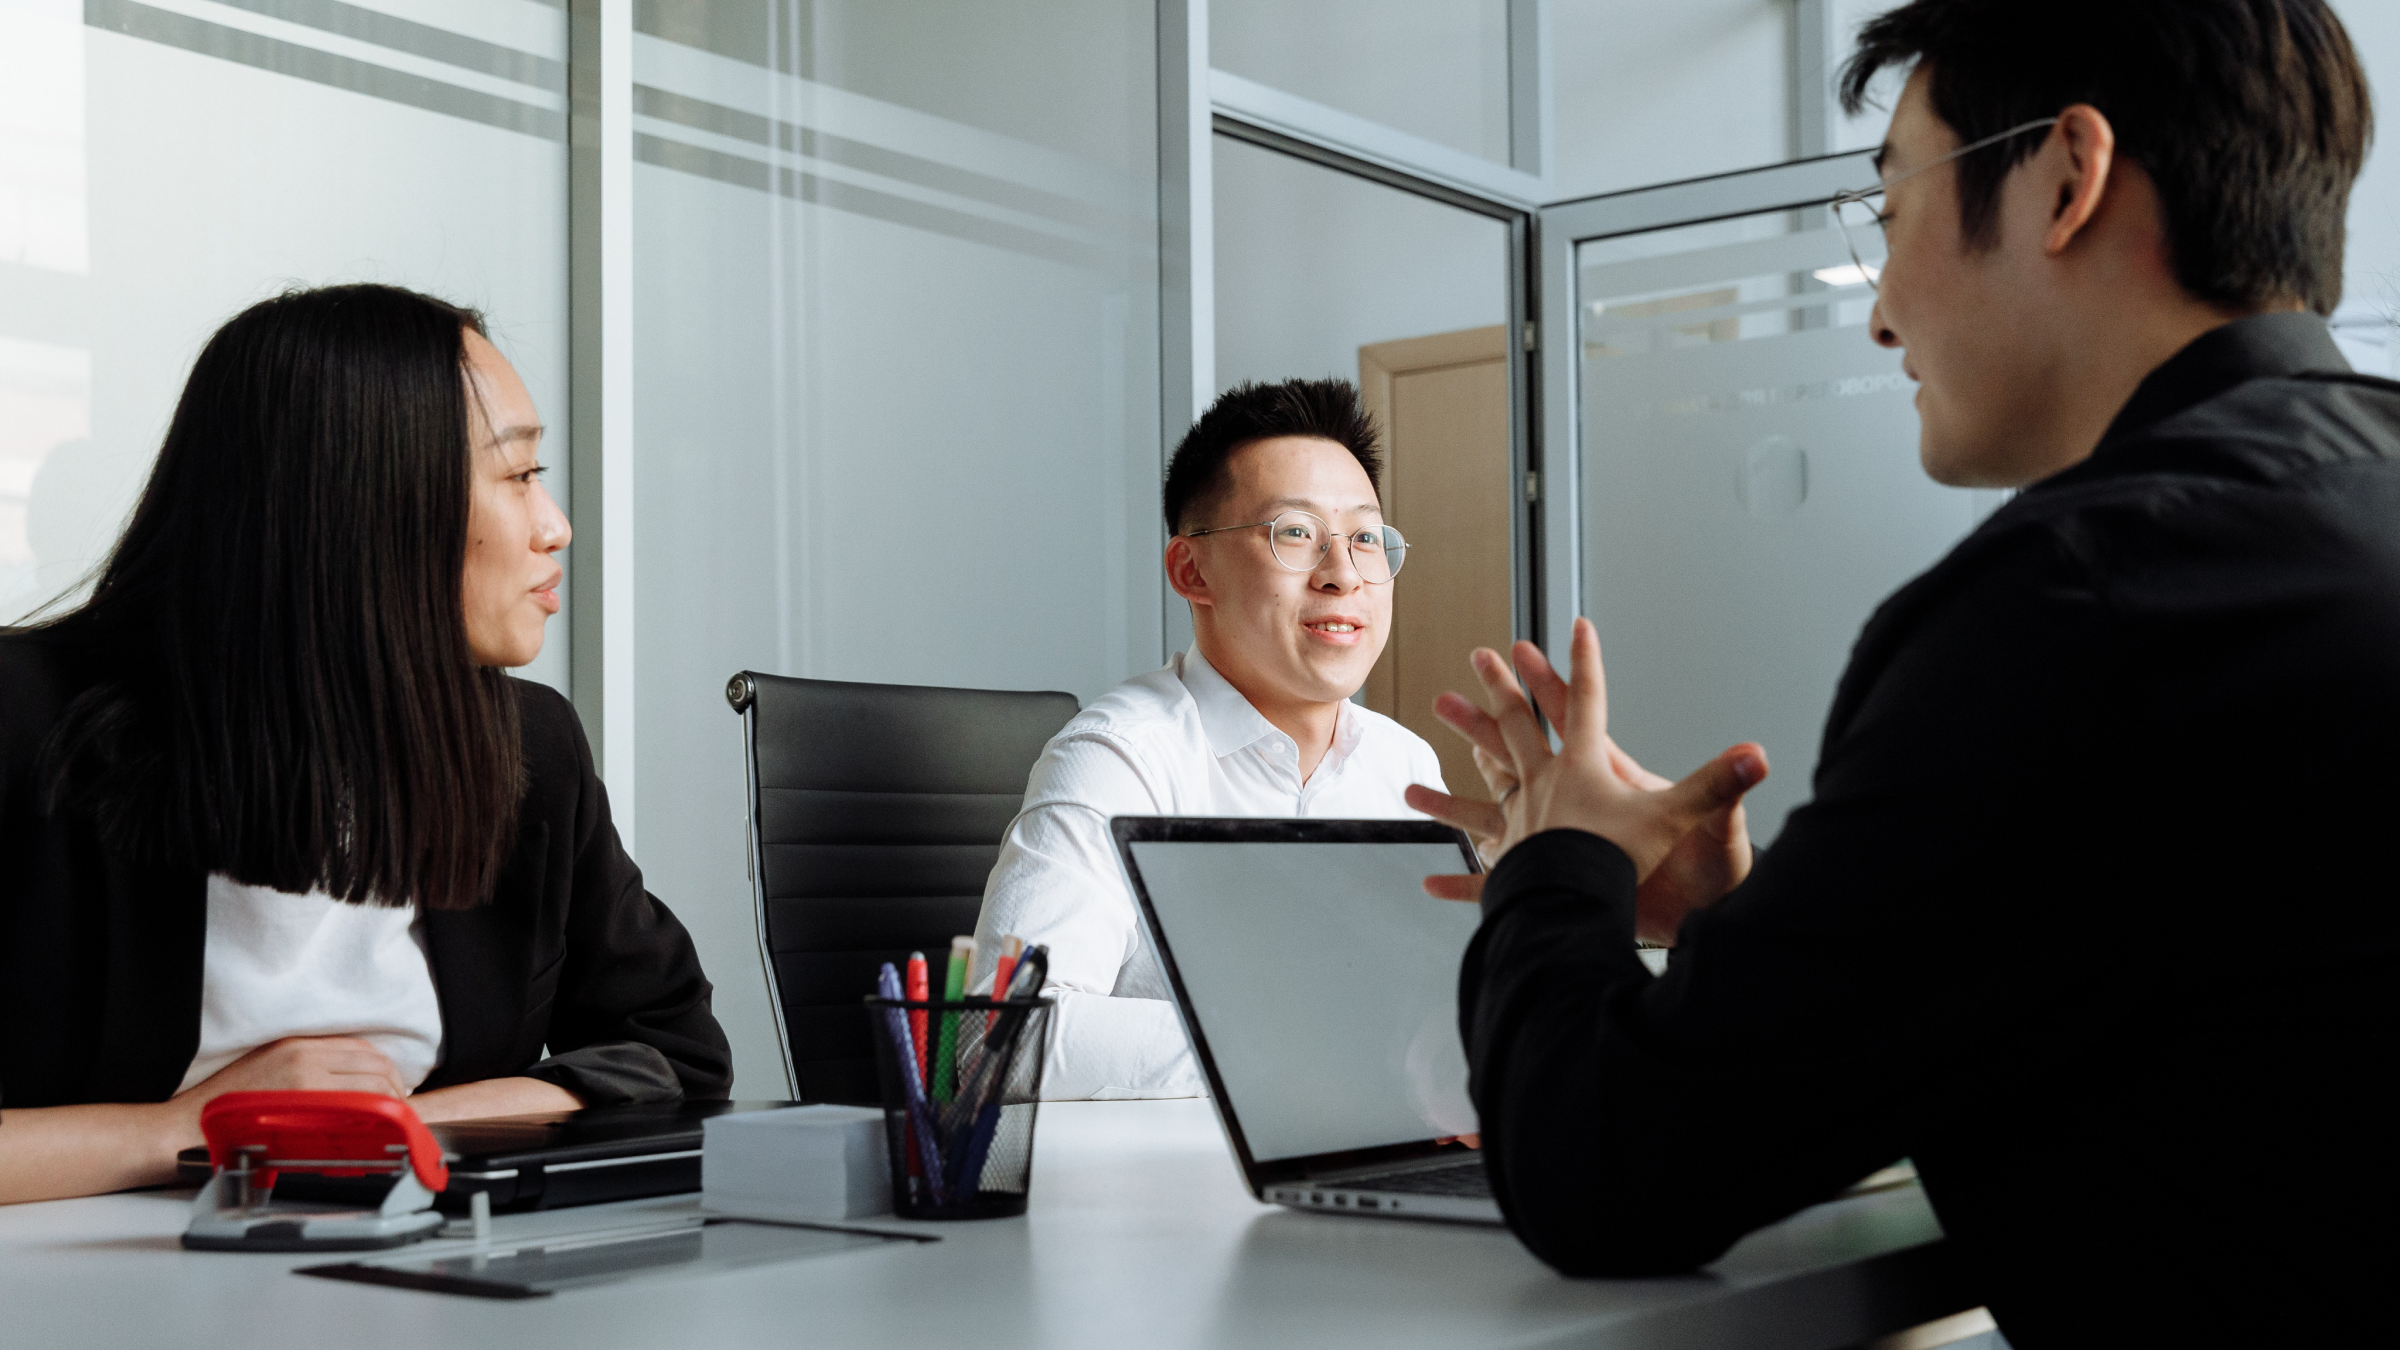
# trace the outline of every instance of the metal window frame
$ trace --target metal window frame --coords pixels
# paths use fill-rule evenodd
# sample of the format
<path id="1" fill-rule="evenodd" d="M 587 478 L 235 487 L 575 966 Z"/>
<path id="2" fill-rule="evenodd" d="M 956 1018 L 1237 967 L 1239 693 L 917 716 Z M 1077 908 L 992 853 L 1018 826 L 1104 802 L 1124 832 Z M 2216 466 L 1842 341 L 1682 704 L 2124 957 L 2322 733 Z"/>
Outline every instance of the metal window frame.
<path id="1" fill-rule="evenodd" d="M 633 0 L 569 0 L 569 329 L 570 379 L 568 509 L 576 534 L 568 556 L 569 674 L 572 697 L 591 744 L 596 767 L 610 787 L 612 819 L 626 850 L 634 852 L 637 828 L 633 386 L 632 95 Z"/>
<path id="2" fill-rule="evenodd" d="M 1213 132 L 1209 86 L 1209 0 L 1156 0 L 1159 171 L 1160 477 L 1175 445 L 1215 396 Z M 1162 660 L 1170 660 L 1194 639 L 1189 610 L 1168 584 L 1162 567 L 1158 582 L 1162 619 Z"/>
<path id="3" fill-rule="evenodd" d="M 1374 121 L 1276 89 L 1218 68 L 1207 73 L 1210 102 L 1217 116 L 1269 131 L 1401 174 L 1413 181 L 1450 188 L 1483 201 L 1525 209 L 1538 206 L 1550 195 L 1548 178 L 1388 127 Z"/>

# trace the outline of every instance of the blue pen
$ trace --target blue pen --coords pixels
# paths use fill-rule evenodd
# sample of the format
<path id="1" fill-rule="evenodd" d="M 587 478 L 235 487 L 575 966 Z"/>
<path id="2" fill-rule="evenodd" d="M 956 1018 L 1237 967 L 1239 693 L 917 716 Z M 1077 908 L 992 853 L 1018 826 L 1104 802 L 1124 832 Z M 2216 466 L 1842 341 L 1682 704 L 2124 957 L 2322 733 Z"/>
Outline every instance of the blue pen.
<path id="1" fill-rule="evenodd" d="M 917 1106 L 920 1080 L 915 1080 L 908 1070 L 908 1066 L 903 1066 L 901 1073 L 906 1121 L 904 1129 L 905 1147 L 916 1147 L 915 1142 L 921 1131 Z M 877 994 L 883 998 L 905 997 L 894 992 L 899 988 L 893 963 L 885 962 L 878 974 Z M 882 1009 L 878 1014 L 884 1019 L 888 1037 L 894 1009 Z M 913 1172 L 908 1178 L 912 1197 L 918 1184 L 925 1179 Z M 923 1181 L 927 1186 L 938 1185 L 938 1181 Z M 904 1013 L 899 1024 L 905 1029 L 906 1021 Z"/>
<path id="2" fill-rule="evenodd" d="M 959 1175 L 949 1180 L 949 1190 L 962 1200 L 972 1199 L 980 1193 L 982 1170 L 1001 1117 L 1001 1106 L 995 1101 L 982 1108 L 960 1162 Z"/>
<path id="3" fill-rule="evenodd" d="M 898 1006 L 883 1009 L 894 1055 L 900 1061 L 908 1115 L 914 1127 L 906 1132 L 915 1136 L 922 1168 L 936 1204 L 947 1203 L 947 1192 L 940 1154 L 922 1082 L 918 1075 L 905 1013 Z M 879 973 L 879 993 L 894 1002 L 904 1001 L 897 969 L 887 961 Z"/>

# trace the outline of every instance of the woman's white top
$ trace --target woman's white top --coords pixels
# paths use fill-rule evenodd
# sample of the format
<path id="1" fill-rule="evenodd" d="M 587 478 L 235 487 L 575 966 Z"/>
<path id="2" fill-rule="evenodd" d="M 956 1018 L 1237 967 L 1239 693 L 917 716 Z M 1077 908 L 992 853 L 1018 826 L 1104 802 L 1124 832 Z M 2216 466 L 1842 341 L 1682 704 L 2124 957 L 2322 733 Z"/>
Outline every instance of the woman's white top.
<path id="1" fill-rule="evenodd" d="M 208 911 L 199 1048 L 178 1091 L 192 1087 L 259 1047 L 294 1036 L 350 1036 L 370 1042 L 393 1062 L 403 1088 L 413 1091 L 439 1063 L 444 1029 L 416 906 L 384 907 L 342 903 L 317 890 L 297 895 L 239 883 L 214 873 L 207 880 Z"/>

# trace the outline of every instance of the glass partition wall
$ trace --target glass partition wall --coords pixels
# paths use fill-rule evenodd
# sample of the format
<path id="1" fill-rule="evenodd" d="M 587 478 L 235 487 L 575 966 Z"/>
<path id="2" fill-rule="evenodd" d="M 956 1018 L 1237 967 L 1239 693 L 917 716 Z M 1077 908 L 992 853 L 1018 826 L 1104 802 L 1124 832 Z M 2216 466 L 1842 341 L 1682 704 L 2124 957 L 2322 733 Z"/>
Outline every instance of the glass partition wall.
<path id="1" fill-rule="evenodd" d="M 529 0 L 460 4 L 247 5 L 123 0 L 0 0 L 0 624 L 75 593 L 114 540 L 147 474 L 190 362 L 214 328 L 244 306 L 290 287 L 345 281 L 389 281 L 482 309 L 550 424 L 545 454 L 562 495 L 567 446 L 566 14 L 558 4 Z M 529 675 L 564 687 L 568 643 L 562 618 Z"/>
<path id="2" fill-rule="evenodd" d="M 636 625 L 641 863 L 699 940 L 747 1093 L 772 1096 L 784 1080 L 762 982 L 745 861 L 743 751 L 721 690 L 737 670 L 905 684 L 1067 690 L 1086 700 L 1161 660 L 1156 117 L 1152 5 L 1134 0 L 1024 6 L 988 0 L 764 0 L 637 6 L 633 58 Z"/>
<path id="3" fill-rule="evenodd" d="M 1868 333 L 1872 269 L 1882 261 L 1880 231 L 1860 232 L 1863 271 L 1825 206 L 1779 207 L 1793 192 L 1792 171 L 1774 170 L 1550 209 L 1544 228 L 1599 233 L 1572 243 L 1576 460 L 1581 609 L 1595 621 L 1606 653 L 1612 734 L 1650 768 L 1678 777 L 1742 738 L 1766 745 L 1774 771 L 1749 798 L 1753 837 L 1771 842 L 1790 809 L 1808 798 L 1823 721 L 1852 643 L 1875 605 L 1942 554 L 2000 502 L 2002 494 L 1948 489 L 1927 478 L 1918 462 L 1918 421 L 1899 352 L 1875 346 Z M 1865 156 L 1814 164 L 1827 187 L 1874 180 Z M 1703 223 L 1614 231 L 1609 225 L 1680 215 Z"/>

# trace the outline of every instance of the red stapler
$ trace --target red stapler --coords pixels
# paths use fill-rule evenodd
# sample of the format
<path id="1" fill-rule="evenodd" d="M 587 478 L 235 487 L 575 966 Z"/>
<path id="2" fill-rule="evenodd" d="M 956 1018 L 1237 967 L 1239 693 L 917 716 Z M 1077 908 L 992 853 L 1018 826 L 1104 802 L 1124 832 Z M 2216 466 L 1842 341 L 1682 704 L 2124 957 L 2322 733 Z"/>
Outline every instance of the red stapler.
<path id="1" fill-rule="evenodd" d="M 406 1102 L 377 1094 L 323 1091 L 229 1092 L 206 1103 L 200 1120 L 214 1173 L 196 1198 L 182 1245 L 203 1250 L 292 1251 L 355 1250 L 395 1247 L 427 1237 L 444 1221 L 431 1207 L 449 1181 L 441 1148 Z M 307 1201 L 275 1202 L 272 1192 L 282 1172 L 307 1172 L 343 1178 L 392 1173 L 396 1180 L 378 1208 L 370 1209 Z"/>

